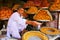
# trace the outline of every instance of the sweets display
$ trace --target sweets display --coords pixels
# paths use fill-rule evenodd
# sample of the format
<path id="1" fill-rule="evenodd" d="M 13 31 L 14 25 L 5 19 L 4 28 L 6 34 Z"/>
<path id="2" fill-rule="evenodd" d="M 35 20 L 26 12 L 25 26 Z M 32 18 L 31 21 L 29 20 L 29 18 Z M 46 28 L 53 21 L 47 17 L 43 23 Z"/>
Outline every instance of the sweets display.
<path id="1" fill-rule="evenodd" d="M 60 0 L 55 0 L 55 2 L 51 5 L 49 9 L 51 10 L 49 11 L 53 11 L 58 10 L 59 12 L 60 8 Z"/>
<path id="2" fill-rule="evenodd" d="M 35 0 L 33 1 L 35 5 L 35 6 L 40 7 L 41 3 L 42 0 Z"/>
<path id="3" fill-rule="evenodd" d="M 29 8 L 27 12 L 29 14 L 37 14 L 38 12 L 38 8 L 33 6 Z"/>
<path id="4" fill-rule="evenodd" d="M 48 37 L 44 34 L 38 31 L 28 31 L 30 32 L 26 32 L 22 37 L 22 40 L 33 40 L 31 39 L 40 40 L 48 40 Z M 34 37 L 35 37 L 35 38 L 34 39 Z"/>
<path id="5" fill-rule="evenodd" d="M 29 7 L 33 6 L 37 7 L 36 6 L 41 8 L 42 7 L 49 7 L 50 6 L 50 2 L 49 4 L 48 0 L 28 0 L 24 5 L 23 7 L 25 8 L 29 8 Z M 43 1 L 44 1 L 44 2 L 43 3 Z"/>
<path id="6" fill-rule="evenodd" d="M 49 7 L 50 3 L 49 4 L 48 0 L 41 0 L 41 3 L 40 7 Z M 44 1 L 44 2 L 43 3 L 43 1 Z"/>
<path id="7" fill-rule="evenodd" d="M 0 19 L 5 19 L 10 17 L 12 13 L 12 10 L 8 8 L 5 7 L 1 9 L 0 12 Z"/>
<path id="8" fill-rule="evenodd" d="M 26 1 L 28 2 L 24 4 L 23 7 L 24 8 L 28 8 L 35 5 L 33 1 Z"/>
<path id="9" fill-rule="evenodd" d="M 42 32 L 46 34 L 52 35 L 56 35 L 60 33 L 59 32 L 56 28 L 48 27 L 43 27 L 39 30 Z"/>
<path id="10" fill-rule="evenodd" d="M 41 21 L 45 20 L 46 21 L 47 20 L 51 21 L 52 19 L 52 17 L 48 10 L 41 10 L 32 18 L 35 20 L 39 21 L 43 20 Z"/>

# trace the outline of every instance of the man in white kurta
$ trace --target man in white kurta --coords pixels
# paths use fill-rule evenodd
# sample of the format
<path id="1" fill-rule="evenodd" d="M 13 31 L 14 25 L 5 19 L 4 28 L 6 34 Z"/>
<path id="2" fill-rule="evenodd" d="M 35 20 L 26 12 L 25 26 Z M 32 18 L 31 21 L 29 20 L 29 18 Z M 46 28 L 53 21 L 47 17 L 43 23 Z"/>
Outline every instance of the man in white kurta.
<path id="1" fill-rule="evenodd" d="M 18 39 L 22 38 L 21 37 L 19 33 L 20 32 L 24 30 L 26 28 L 27 24 L 34 25 L 32 26 L 36 26 L 39 24 L 40 25 L 42 24 L 35 21 L 30 21 L 23 19 L 23 17 L 24 9 L 22 8 L 18 8 L 17 12 L 13 13 L 11 16 L 8 21 L 7 30 L 7 37 L 11 38 L 9 37 L 11 37 L 10 35 L 12 35 L 12 37 L 16 38 Z M 38 27 L 39 27 L 40 26 L 38 26 Z"/>
<path id="2" fill-rule="evenodd" d="M 19 16 L 21 15 L 17 12 L 16 12 L 14 13 L 13 13 L 9 19 L 7 27 L 7 37 L 11 38 L 10 37 L 10 34 L 13 36 L 11 37 L 20 38 L 22 37 L 20 35 L 19 32 L 24 30 L 26 28 L 27 24 L 26 25 L 26 20 L 21 17 L 23 16 Z"/>

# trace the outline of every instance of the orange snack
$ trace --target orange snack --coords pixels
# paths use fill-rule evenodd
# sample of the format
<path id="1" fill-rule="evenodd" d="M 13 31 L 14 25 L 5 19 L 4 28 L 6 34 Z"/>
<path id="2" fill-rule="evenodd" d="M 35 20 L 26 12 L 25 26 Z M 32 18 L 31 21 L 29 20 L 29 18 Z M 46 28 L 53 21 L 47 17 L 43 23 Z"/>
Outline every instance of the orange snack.
<path id="1" fill-rule="evenodd" d="M 5 19 L 10 17 L 12 13 L 12 10 L 10 8 L 4 7 L 0 10 L 0 19 Z"/>
<path id="2" fill-rule="evenodd" d="M 48 0 L 41 0 L 41 4 L 40 7 L 49 7 L 50 3 L 49 5 Z M 44 2 L 43 3 L 43 1 L 44 1 Z"/>
<path id="3" fill-rule="evenodd" d="M 37 7 L 33 7 L 35 6 L 31 7 L 30 7 L 27 12 L 29 14 L 37 14 L 38 12 L 38 11 Z"/>
<path id="4" fill-rule="evenodd" d="M 51 11 L 60 10 L 60 0 L 54 0 L 56 1 L 52 4 L 54 5 L 50 5 L 52 6 L 49 8 Z"/>
<path id="5" fill-rule="evenodd" d="M 39 14 L 37 14 L 32 18 L 35 20 L 52 20 L 52 17 L 48 10 L 41 10 L 37 13 Z"/>
<path id="6" fill-rule="evenodd" d="M 27 3 L 25 3 L 23 7 L 26 8 L 28 8 L 32 6 L 36 6 L 35 5 L 33 1 L 27 1 Z"/>

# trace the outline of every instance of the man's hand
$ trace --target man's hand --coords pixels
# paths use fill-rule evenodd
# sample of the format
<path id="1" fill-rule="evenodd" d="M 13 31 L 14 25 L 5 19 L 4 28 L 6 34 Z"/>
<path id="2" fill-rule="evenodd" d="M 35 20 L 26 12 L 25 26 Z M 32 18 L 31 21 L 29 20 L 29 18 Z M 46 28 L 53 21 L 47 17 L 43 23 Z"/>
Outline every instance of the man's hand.
<path id="1" fill-rule="evenodd" d="M 27 20 L 26 23 L 31 25 L 35 26 L 35 27 L 39 25 L 40 24 L 41 25 L 43 24 L 35 21 L 31 21 Z"/>
<path id="2" fill-rule="evenodd" d="M 32 24 L 34 26 L 42 25 L 43 24 L 35 21 L 33 21 Z"/>

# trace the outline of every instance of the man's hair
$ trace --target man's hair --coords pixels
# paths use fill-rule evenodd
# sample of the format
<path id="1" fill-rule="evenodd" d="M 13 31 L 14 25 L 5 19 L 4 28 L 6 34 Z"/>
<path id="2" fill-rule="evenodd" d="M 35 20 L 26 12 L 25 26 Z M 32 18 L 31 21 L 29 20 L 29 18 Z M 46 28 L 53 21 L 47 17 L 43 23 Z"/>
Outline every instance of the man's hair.
<path id="1" fill-rule="evenodd" d="M 20 8 L 24 8 L 21 6 L 20 6 L 16 9 L 19 10 Z"/>

